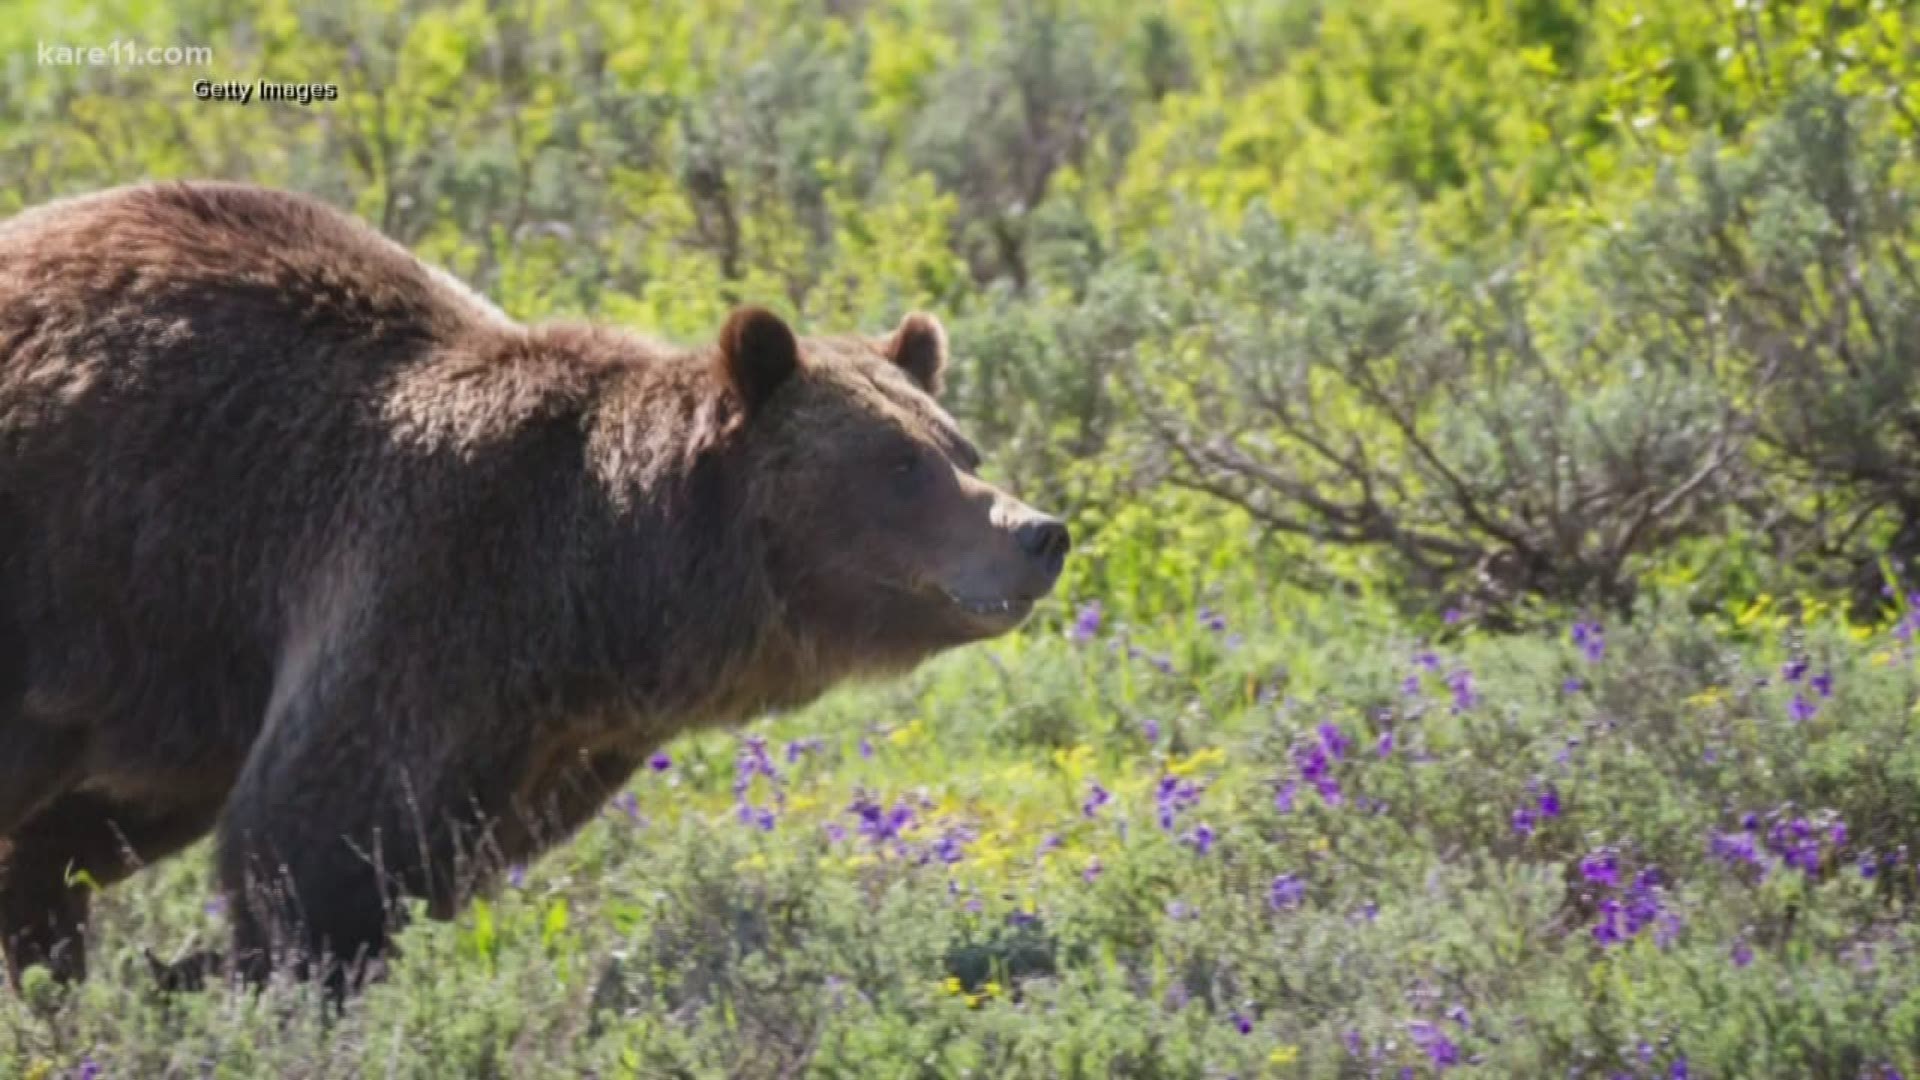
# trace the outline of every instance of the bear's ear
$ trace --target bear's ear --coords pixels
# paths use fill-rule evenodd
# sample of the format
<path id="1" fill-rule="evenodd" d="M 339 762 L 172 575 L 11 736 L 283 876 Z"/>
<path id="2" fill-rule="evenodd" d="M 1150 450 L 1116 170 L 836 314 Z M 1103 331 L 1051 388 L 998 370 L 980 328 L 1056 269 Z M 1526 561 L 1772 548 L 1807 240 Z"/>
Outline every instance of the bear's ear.
<path id="1" fill-rule="evenodd" d="M 939 320 L 931 314 L 915 312 L 907 315 L 883 344 L 883 350 L 887 357 L 902 368 L 928 393 L 938 395 L 942 388 L 942 378 L 947 358 L 946 334 Z"/>
<path id="2" fill-rule="evenodd" d="M 799 345 L 795 334 L 782 319 L 770 311 L 756 306 L 741 306 L 732 312 L 721 332 L 719 340 L 719 362 L 722 375 L 738 394 L 750 412 L 759 409 L 800 366 Z"/>

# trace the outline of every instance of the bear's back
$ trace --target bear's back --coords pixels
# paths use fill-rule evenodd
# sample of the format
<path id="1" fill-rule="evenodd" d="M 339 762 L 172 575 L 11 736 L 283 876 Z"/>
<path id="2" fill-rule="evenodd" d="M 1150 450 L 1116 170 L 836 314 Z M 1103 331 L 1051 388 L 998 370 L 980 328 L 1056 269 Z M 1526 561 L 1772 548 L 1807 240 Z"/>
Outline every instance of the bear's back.
<path id="1" fill-rule="evenodd" d="M 15 580 L 0 601 L 36 625 L 59 619 L 75 596 L 97 597 L 120 623 L 163 625 L 181 641 L 241 624 L 264 631 L 280 625 L 279 596 L 348 544 L 379 547 L 400 531 L 396 522 L 463 500 L 448 484 L 486 488 L 486 474 L 395 445 L 390 399 L 397 383 L 435 358 L 525 333 L 496 310 L 379 233 L 313 198 L 237 184 L 196 182 L 141 185 L 51 203 L 0 224 L 0 512 L 16 521 L 14 550 L 1 560 Z"/>
<path id="2" fill-rule="evenodd" d="M 122 333 L 145 328 L 177 342 L 192 334 L 249 337 L 262 322 L 281 334 L 329 340 L 352 338 L 372 341 L 454 337 L 473 328 L 512 326 L 493 306 L 374 230 L 317 199 L 293 193 L 227 182 L 176 182 L 125 187 L 48 204 L 0 224 L 0 340 L 33 353 L 30 329 L 57 332 L 77 322 L 112 322 Z"/>

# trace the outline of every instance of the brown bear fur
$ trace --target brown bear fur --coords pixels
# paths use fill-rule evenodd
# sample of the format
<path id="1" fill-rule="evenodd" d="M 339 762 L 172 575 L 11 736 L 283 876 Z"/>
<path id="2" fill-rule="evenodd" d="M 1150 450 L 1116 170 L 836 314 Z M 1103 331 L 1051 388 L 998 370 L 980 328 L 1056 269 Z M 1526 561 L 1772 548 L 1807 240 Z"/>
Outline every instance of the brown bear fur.
<path id="1" fill-rule="evenodd" d="M 310 198 L 239 185 L 189 182 L 124 188 L 48 205 L 0 223 L 0 927 L 11 972 L 44 961 L 64 978 L 83 975 L 87 892 L 69 870 L 105 885 L 214 831 L 243 971 L 378 956 L 387 944 L 397 897 L 424 897 L 435 917 L 450 917 L 491 872 L 569 835 L 627 780 L 638 761 L 676 733 L 804 703 L 846 677 L 901 671 L 937 651 L 1010 630 L 1058 576 L 1066 530 L 973 476 L 978 456 L 934 401 L 945 358 L 945 335 L 931 316 L 910 316 L 891 336 L 799 339 L 771 313 L 741 309 L 710 347 L 681 348 L 593 325 L 522 326 L 367 227 Z"/>

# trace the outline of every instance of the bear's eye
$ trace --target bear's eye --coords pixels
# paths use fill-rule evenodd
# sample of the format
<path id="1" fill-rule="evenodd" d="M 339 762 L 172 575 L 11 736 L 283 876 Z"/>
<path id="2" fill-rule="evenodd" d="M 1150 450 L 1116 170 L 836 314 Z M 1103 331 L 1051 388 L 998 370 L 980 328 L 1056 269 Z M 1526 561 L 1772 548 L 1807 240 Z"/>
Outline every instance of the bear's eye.
<path id="1" fill-rule="evenodd" d="M 917 493 L 924 473 L 924 455 L 916 450 L 910 450 L 896 454 L 889 459 L 888 472 L 895 492 L 902 497 L 910 497 Z"/>

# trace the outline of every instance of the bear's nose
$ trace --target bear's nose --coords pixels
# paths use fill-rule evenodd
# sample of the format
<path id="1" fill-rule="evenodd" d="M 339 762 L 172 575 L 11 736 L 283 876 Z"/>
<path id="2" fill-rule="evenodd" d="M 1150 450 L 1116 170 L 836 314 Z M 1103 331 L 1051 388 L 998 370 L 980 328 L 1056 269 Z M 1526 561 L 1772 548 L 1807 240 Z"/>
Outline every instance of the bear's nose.
<path id="1" fill-rule="evenodd" d="M 1040 562 L 1050 576 L 1058 574 L 1071 547 L 1071 538 L 1068 528 L 1061 522 L 1048 516 L 1022 523 L 1016 531 L 1016 541 L 1028 555 Z"/>

